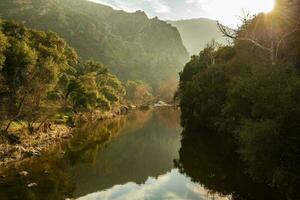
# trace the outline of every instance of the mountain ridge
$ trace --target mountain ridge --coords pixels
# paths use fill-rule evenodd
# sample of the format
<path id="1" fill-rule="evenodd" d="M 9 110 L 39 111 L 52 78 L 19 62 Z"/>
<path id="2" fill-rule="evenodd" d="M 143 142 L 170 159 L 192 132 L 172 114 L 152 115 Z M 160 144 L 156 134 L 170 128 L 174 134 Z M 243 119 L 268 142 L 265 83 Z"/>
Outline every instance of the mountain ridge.
<path id="1" fill-rule="evenodd" d="M 115 10 L 108 6 L 85 0 L 2 0 L 0 3 L 0 11 L 2 19 L 9 19 L 21 21 L 28 27 L 44 30 L 51 30 L 58 33 L 62 37 L 74 48 L 83 59 L 87 60 L 91 59 L 103 62 L 107 66 L 124 81 L 129 80 L 141 80 L 150 84 L 154 85 L 170 76 L 176 76 L 188 59 L 188 53 L 182 42 L 181 37 L 177 29 L 165 22 L 156 18 L 149 19 L 145 13 L 140 11 L 133 13 L 129 13 L 119 10 Z"/>

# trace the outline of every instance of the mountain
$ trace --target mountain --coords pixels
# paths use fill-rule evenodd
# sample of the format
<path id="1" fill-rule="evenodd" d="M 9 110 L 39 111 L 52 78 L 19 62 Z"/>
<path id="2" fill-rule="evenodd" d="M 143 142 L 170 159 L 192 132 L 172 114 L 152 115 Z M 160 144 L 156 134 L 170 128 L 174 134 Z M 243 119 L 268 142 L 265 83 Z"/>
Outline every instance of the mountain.
<path id="1" fill-rule="evenodd" d="M 218 27 L 216 21 L 209 19 L 202 18 L 198 19 L 191 19 L 175 21 L 169 21 L 167 22 L 174 26 L 179 30 L 184 44 L 188 50 L 188 51 L 191 55 L 195 55 L 199 54 L 200 51 L 205 48 L 206 44 L 212 40 L 213 39 L 219 43 L 223 44 L 227 44 L 226 40 L 223 36 Z"/>
<path id="2" fill-rule="evenodd" d="M 145 13 L 141 11 L 130 13 L 115 10 L 110 7 L 84 0 L 0 0 L 0 14 L 3 19 L 11 19 L 20 21 L 29 27 L 44 30 L 51 30 L 58 33 L 62 37 L 75 49 L 84 60 L 91 59 L 100 61 L 109 67 L 110 70 L 117 75 L 124 81 L 129 80 L 141 80 L 154 86 L 162 80 L 177 74 L 188 59 L 188 53 L 182 42 L 180 35 L 177 29 L 169 24 L 156 18 L 149 19 Z"/>

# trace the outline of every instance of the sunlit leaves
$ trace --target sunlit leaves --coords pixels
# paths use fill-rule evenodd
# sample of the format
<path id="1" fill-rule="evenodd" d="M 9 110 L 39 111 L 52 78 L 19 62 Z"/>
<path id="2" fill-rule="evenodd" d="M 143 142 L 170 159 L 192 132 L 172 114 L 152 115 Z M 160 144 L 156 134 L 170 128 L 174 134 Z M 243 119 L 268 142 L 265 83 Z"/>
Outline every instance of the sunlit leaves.
<path id="1" fill-rule="evenodd" d="M 1 111 L 1 120 L 8 120 L 12 121 L 21 119 L 26 121 L 31 124 L 51 114 L 51 110 L 55 108 L 48 98 L 48 92 L 52 91 L 56 84 L 62 72 L 70 67 L 70 64 L 77 62 L 77 55 L 56 33 L 39 31 L 28 29 L 22 24 L 12 21 L 3 21 L 1 27 L 0 38 L 1 46 L 0 50 L 1 68 L 1 89 L 6 85 L 1 97 L 1 103 L 6 109 Z"/>

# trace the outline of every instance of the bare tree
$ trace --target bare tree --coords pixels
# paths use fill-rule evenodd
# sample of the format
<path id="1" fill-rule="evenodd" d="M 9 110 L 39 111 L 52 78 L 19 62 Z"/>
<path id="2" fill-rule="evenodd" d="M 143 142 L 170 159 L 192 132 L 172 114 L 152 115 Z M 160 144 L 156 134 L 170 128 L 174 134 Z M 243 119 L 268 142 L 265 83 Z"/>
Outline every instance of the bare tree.
<path id="1" fill-rule="evenodd" d="M 278 58 L 279 53 L 280 49 L 287 39 L 290 36 L 294 33 L 300 30 L 300 22 L 298 21 L 294 27 L 293 29 L 283 30 L 279 35 L 275 30 L 275 28 L 271 19 L 268 25 L 264 29 L 268 36 L 268 40 L 264 40 L 264 42 L 261 42 L 258 35 L 249 32 L 249 25 L 251 24 L 252 20 L 255 16 L 248 14 L 246 14 L 242 19 L 243 25 L 237 29 L 230 29 L 227 27 L 218 22 L 218 26 L 224 37 L 230 38 L 231 39 L 235 41 L 246 41 L 251 43 L 262 50 L 268 53 L 270 62 L 274 65 L 275 65 Z M 238 33 L 243 33 L 242 35 Z"/>

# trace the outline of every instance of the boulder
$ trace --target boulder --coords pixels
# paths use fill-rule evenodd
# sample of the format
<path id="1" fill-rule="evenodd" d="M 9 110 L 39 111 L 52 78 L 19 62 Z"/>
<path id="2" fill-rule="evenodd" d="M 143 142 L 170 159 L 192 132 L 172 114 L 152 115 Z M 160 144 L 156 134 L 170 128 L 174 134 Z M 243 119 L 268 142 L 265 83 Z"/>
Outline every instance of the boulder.
<path id="1" fill-rule="evenodd" d="M 23 176 L 27 176 L 29 173 L 26 171 L 22 171 L 18 173 L 20 174 L 19 175 Z"/>
<path id="2" fill-rule="evenodd" d="M 138 107 L 135 105 L 131 105 L 130 104 L 129 109 L 136 109 Z"/>
<path id="3" fill-rule="evenodd" d="M 158 107 L 164 107 L 173 106 L 162 101 L 160 101 L 153 106 Z"/>
<path id="4" fill-rule="evenodd" d="M 37 185 L 37 183 L 36 183 L 32 182 L 34 183 L 30 183 L 26 186 L 29 188 L 36 187 Z"/>

